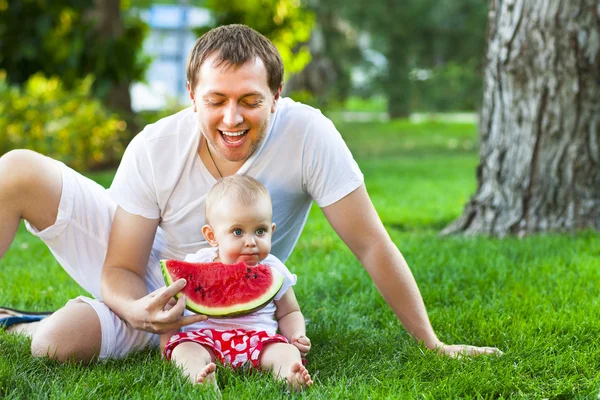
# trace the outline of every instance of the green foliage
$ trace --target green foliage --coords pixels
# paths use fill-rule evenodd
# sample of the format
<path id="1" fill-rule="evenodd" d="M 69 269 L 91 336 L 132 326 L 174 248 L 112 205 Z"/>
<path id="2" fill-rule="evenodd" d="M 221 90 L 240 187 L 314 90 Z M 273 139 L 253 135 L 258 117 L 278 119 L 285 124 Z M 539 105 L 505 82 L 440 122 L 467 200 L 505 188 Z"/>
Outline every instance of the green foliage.
<path id="1" fill-rule="evenodd" d="M 293 98 L 296 101 L 300 102 L 304 104 L 310 105 L 314 107 L 317 107 L 317 103 L 319 102 L 316 96 L 311 92 L 307 90 L 297 90 L 290 93 L 289 92 L 289 97 Z"/>
<path id="2" fill-rule="evenodd" d="M 419 111 L 440 111 L 477 110 L 480 105 L 482 97 L 482 74 L 480 64 L 473 59 L 460 64 L 454 61 L 432 68 L 429 79 L 423 80 L 413 79 L 412 84 L 414 89 L 411 101 L 411 109 Z"/>
<path id="3" fill-rule="evenodd" d="M 101 34 L 96 27 L 96 18 L 91 12 L 94 6 L 94 0 L 24 0 L 7 2 L 3 0 L 0 4 L 0 68 L 6 71 L 10 83 L 23 84 L 28 78 L 39 71 L 48 76 L 59 76 L 68 89 L 74 87 L 80 79 L 90 74 L 95 76 L 93 94 L 104 99 L 112 86 L 142 79 L 151 59 L 141 53 L 143 41 L 148 29 L 147 25 L 139 19 L 132 16 L 123 16 L 123 32 L 119 35 L 113 36 Z"/>
<path id="4" fill-rule="evenodd" d="M 495 239 L 438 236 L 439 229 L 459 214 L 476 185 L 477 146 L 466 149 L 451 144 L 477 140 L 474 124 L 415 123 L 399 120 L 383 124 L 352 123 L 340 125 L 340 130 L 353 151 L 363 149 L 357 157 L 373 201 L 394 242 L 398 245 L 413 271 L 437 334 L 444 342 L 499 346 L 505 353 L 501 358 L 487 357 L 452 359 L 438 356 L 415 343 L 403 329 L 376 290 L 367 273 L 332 230 L 319 208 L 313 207 L 303 233 L 287 265 L 299 276 L 295 291 L 308 322 L 307 331 L 313 346 L 307 365 L 316 383 L 304 394 L 289 395 L 266 373 L 234 373 L 222 368 L 216 372 L 223 399 L 278 399 L 282 398 L 337 399 L 596 399 L 600 388 L 600 347 L 597 338 L 600 325 L 598 301 L 600 242 L 596 233 L 585 232 L 575 235 L 544 235 L 523 238 Z M 0 332 L 0 398 L 71 398 L 196 399 L 215 398 L 203 388 L 188 384 L 181 370 L 163 361 L 157 350 L 140 352 L 123 360 L 112 360 L 88 366 L 59 364 L 29 356 L 29 340 Z M 41 310 L 57 308 L 83 291 L 67 276 L 41 242 L 21 229 L 5 257 L 0 260 L 0 304 Z M 111 182 L 107 174 L 90 176 L 106 185 Z"/>
<path id="5" fill-rule="evenodd" d="M 348 98 L 352 90 L 351 76 L 353 67 L 361 63 L 362 55 L 357 42 L 358 32 L 341 18 L 342 14 L 338 2 L 334 1 L 307 0 L 307 8 L 315 14 L 315 27 L 312 34 L 316 36 L 311 51 L 314 58 L 326 58 L 330 63 L 335 79 L 328 88 L 322 89 L 324 93 L 315 94 L 316 98 L 311 103 L 318 107 L 330 107 L 343 102 Z M 296 100 L 296 92 L 292 97 Z"/>
<path id="6" fill-rule="evenodd" d="M 239 23 L 250 26 L 270 39 L 278 49 L 281 54 L 285 67 L 286 74 L 292 74 L 301 70 L 309 63 L 311 59 L 309 49 L 306 43 L 310 37 L 311 29 L 314 23 L 314 15 L 301 6 L 300 0 L 258 0 L 254 1 L 240 0 L 223 1 L 219 0 L 207 0 L 205 6 L 211 10 L 214 22 L 213 26 L 200 28 L 196 31 L 199 35 L 216 26 Z"/>
<path id="7" fill-rule="evenodd" d="M 449 104 L 460 104 L 456 109 L 471 108 L 480 101 L 482 86 L 482 64 L 484 59 L 485 37 L 485 27 L 487 19 L 487 4 L 478 0 L 434 1 L 430 0 L 406 0 L 400 5 L 394 5 L 388 0 L 358 0 L 351 2 L 339 0 L 330 0 L 327 7 L 339 10 L 336 17 L 346 19 L 353 28 L 369 35 L 371 47 L 384 55 L 388 64 L 367 86 L 360 89 L 363 96 L 382 93 L 388 98 L 388 112 L 392 118 L 409 115 L 416 105 L 420 111 L 439 111 L 452 109 Z M 434 79 L 426 83 L 409 79 L 414 69 L 432 70 Z M 316 7 L 316 13 L 324 12 L 322 7 Z M 349 59 L 340 58 L 347 63 L 352 63 Z"/>
<path id="8" fill-rule="evenodd" d="M 148 25 L 139 18 L 126 14 L 122 16 L 124 23 L 124 32 L 116 38 L 98 38 L 90 31 L 85 43 L 91 43 L 90 49 L 83 53 L 81 74 L 93 74 L 96 78 L 94 84 L 94 94 L 103 99 L 107 96 L 112 86 L 119 84 L 128 84 L 134 81 L 142 81 L 146 71 L 150 64 L 151 58 L 142 52 L 143 42 L 149 30 Z"/>
<path id="9" fill-rule="evenodd" d="M 378 113 L 385 113 L 387 109 L 387 99 L 383 96 L 378 96 L 363 97 L 355 96 L 351 96 L 342 104 L 337 107 L 327 108 L 326 112 L 330 118 L 335 117 L 335 112 L 338 111 L 361 112 Z"/>
<path id="10" fill-rule="evenodd" d="M 71 90 L 66 90 L 58 77 L 46 78 L 40 73 L 33 75 L 21 88 L 9 85 L 3 72 L 0 76 L 0 150 L 0 155 L 17 148 L 27 148 L 62 161 L 79 170 L 91 169 L 106 165 L 112 165 L 120 159 L 123 150 L 119 138 L 126 133 L 126 123 L 116 115 L 108 112 L 99 101 L 91 97 L 92 76 L 76 82 Z"/>
<path id="11" fill-rule="evenodd" d="M 73 69 L 77 62 L 77 57 L 71 57 L 82 51 L 84 28 L 81 14 L 76 11 L 91 4 L 88 0 L 76 0 L 56 2 L 24 0 L 7 2 L 5 7 L 0 7 L 0 69 L 4 69 L 8 74 L 8 80 L 12 83 L 21 84 L 38 71 L 48 70 L 49 73 L 59 75 L 68 80 L 74 79 Z"/>

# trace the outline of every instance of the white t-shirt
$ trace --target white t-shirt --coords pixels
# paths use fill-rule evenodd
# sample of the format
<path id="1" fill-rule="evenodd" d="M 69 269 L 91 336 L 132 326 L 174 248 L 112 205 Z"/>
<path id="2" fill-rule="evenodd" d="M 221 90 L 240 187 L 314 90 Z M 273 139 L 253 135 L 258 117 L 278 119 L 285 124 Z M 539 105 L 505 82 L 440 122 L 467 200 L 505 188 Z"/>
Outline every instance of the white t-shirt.
<path id="1" fill-rule="evenodd" d="M 201 132 L 191 107 L 148 126 L 133 139 L 126 150 L 109 192 L 118 205 L 129 213 L 160 221 L 149 266 L 150 280 L 157 284 L 162 280 L 157 259 L 183 259 L 186 255 L 208 247 L 200 228 L 205 224 L 204 207 L 205 196 L 216 180 L 208 171 L 198 154 Z M 272 241 L 272 253 L 285 262 L 293 249 L 305 224 L 313 200 L 321 207 L 331 205 L 352 192 L 363 183 L 363 175 L 341 136 L 331 121 L 322 115 L 320 111 L 287 98 L 282 98 L 271 117 L 265 138 L 253 155 L 243 165 L 237 173 L 253 176 L 264 184 L 272 197 L 273 219 L 277 226 Z"/>
<path id="2" fill-rule="evenodd" d="M 235 318 L 211 319 L 183 327 L 181 331 L 192 331 L 202 329 L 215 329 L 226 330 L 235 329 L 258 330 L 265 331 L 272 334 L 277 332 L 278 324 L 275 318 L 276 307 L 273 300 L 267 306 L 249 315 Z M 280 300 L 290 287 L 295 285 L 297 279 L 296 275 L 291 273 L 283 263 L 276 257 L 270 254 L 261 263 L 272 267 L 279 271 L 284 277 L 284 282 L 281 288 L 274 298 L 274 300 Z M 192 262 L 213 262 L 217 255 L 216 248 L 203 248 L 196 253 L 185 256 L 185 261 Z M 185 315 L 192 315 L 192 312 L 185 310 Z"/>

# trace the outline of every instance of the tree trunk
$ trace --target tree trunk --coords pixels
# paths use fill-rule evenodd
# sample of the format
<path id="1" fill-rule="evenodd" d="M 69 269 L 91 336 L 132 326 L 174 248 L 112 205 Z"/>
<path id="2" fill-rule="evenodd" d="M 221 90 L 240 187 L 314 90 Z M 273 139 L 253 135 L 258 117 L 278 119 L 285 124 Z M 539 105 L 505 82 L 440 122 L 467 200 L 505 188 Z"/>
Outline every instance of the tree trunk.
<path id="1" fill-rule="evenodd" d="M 310 49 L 311 57 L 311 61 L 300 71 L 291 76 L 284 86 L 283 95 L 287 96 L 294 92 L 298 92 L 305 91 L 315 96 L 318 106 L 325 106 L 327 93 L 338 77 L 335 71 L 334 62 L 325 53 L 325 39 L 320 31 L 318 27 L 312 31 L 308 45 Z"/>
<path id="2" fill-rule="evenodd" d="M 384 89 L 388 103 L 388 114 L 391 119 L 409 117 L 411 109 L 410 105 L 411 99 L 411 82 L 409 78 L 410 69 L 409 64 L 408 47 L 400 44 L 406 42 L 406 38 L 402 35 L 395 32 L 390 32 L 388 39 L 388 51 L 386 55 L 388 61 L 386 83 Z"/>
<path id="3" fill-rule="evenodd" d="M 97 22 L 96 29 L 100 37 L 113 39 L 122 36 L 124 32 L 123 22 L 121 18 L 120 3 L 121 0 L 94 0 L 95 8 L 94 12 Z M 111 87 L 104 103 L 111 109 L 123 112 L 127 115 L 131 115 L 132 113 L 130 92 L 129 91 L 130 82 L 115 83 Z"/>
<path id="4" fill-rule="evenodd" d="M 600 6 L 596 0 L 490 0 L 487 61 L 483 107 L 480 120 L 480 163 L 477 170 L 478 189 L 466 206 L 462 216 L 441 233 L 458 233 L 500 236 L 511 234 L 523 235 L 538 232 L 554 231 L 559 232 L 600 228 Z"/>

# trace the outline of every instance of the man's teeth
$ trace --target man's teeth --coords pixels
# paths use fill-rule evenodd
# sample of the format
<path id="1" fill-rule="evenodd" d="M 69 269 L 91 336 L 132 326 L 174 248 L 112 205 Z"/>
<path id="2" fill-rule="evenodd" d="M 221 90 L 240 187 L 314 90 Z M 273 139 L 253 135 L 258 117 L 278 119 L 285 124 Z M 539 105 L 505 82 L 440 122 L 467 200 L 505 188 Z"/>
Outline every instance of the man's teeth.
<path id="1" fill-rule="evenodd" d="M 245 131 L 233 132 L 221 131 L 222 133 L 223 134 L 227 136 L 240 136 L 247 132 Z"/>

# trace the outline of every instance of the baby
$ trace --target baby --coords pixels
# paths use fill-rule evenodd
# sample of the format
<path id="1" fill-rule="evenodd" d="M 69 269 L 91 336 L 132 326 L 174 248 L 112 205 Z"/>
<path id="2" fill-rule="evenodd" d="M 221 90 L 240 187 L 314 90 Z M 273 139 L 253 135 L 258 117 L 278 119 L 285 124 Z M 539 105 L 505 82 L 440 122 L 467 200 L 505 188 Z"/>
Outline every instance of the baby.
<path id="1" fill-rule="evenodd" d="M 165 358 L 173 360 L 184 370 L 193 383 L 210 383 L 215 385 L 216 360 L 235 369 L 245 365 L 261 370 L 271 370 L 276 379 L 285 380 L 292 391 L 310 387 L 314 383 L 302 362 L 312 345 L 305 333 L 305 322 L 292 287 L 297 280 L 279 259 L 270 254 L 272 236 L 276 226 L 272 221 L 272 206 L 270 196 L 265 187 L 254 178 L 237 174 L 220 179 L 207 194 L 205 206 L 206 223 L 201 230 L 211 247 L 202 249 L 195 254 L 186 256 L 185 260 L 192 262 L 210 262 L 215 261 L 232 264 L 242 261 L 251 266 L 261 263 L 276 268 L 284 277 L 284 284 L 274 299 L 264 308 L 250 315 L 227 319 L 209 319 L 183 328 L 182 332 L 160 336 Z"/>

